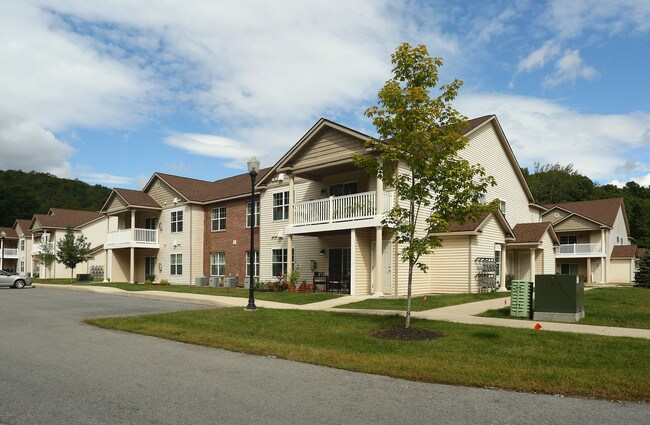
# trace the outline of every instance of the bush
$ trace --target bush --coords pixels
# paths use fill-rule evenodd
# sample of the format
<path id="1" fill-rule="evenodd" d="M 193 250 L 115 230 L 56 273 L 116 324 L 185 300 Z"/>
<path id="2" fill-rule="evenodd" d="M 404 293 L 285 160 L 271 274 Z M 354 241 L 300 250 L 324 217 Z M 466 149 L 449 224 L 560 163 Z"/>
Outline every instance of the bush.
<path id="1" fill-rule="evenodd" d="M 505 286 L 507 290 L 511 290 L 512 281 L 514 280 L 514 275 L 510 274 L 507 274 L 506 277 L 505 282 Z"/>
<path id="2" fill-rule="evenodd" d="M 162 285 L 169 285 L 169 282 L 165 279 L 163 279 L 157 284 Z"/>
<path id="3" fill-rule="evenodd" d="M 650 251 L 649 249 L 639 261 L 638 269 L 635 273 L 635 286 L 640 287 L 646 288 L 650 288 Z"/>
<path id="4" fill-rule="evenodd" d="M 153 282 L 151 281 L 153 280 L 147 279 L 144 281 L 145 286 L 146 285 L 152 285 Z"/>
<path id="5" fill-rule="evenodd" d="M 153 282 L 156 280 L 156 275 L 154 274 L 146 274 L 145 276 L 145 280 L 147 280 Z"/>

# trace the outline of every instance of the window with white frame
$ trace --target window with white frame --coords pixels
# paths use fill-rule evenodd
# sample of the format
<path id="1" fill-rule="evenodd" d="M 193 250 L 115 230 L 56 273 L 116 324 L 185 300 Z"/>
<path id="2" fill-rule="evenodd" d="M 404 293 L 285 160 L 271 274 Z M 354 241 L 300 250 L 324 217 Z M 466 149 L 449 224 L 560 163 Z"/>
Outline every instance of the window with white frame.
<path id="1" fill-rule="evenodd" d="M 170 254 L 170 275 L 182 275 L 183 273 L 182 258 L 182 254 Z"/>
<path id="2" fill-rule="evenodd" d="M 182 232 L 183 230 L 183 211 L 181 210 L 179 211 L 175 211 L 171 212 L 171 222 L 170 226 L 172 234 L 173 233 Z"/>
<path id="3" fill-rule="evenodd" d="M 273 220 L 276 221 L 283 220 L 287 220 L 289 215 L 289 190 L 284 192 L 276 193 L 273 194 Z"/>
<path id="4" fill-rule="evenodd" d="M 26 243 L 25 239 L 21 239 L 20 242 L 20 251 L 25 251 L 25 243 Z"/>
<path id="5" fill-rule="evenodd" d="M 253 259 L 254 263 L 254 276 L 257 277 L 259 276 L 259 252 L 255 250 Z M 250 252 L 246 252 L 246 276 L 249 277 L 250 275 Z"/>
<path id="6" fill-rule="evenodd" d="M 287 271 L 287 249 L 273 249 L 272 254 L 272 276 L 283 276 Z"/>
<path id="7" fill-rule="evenodd" d="M 210 256 L 210 270 L 211 276 L 224 276 L 226 272 L 226 258 L 224 252 L 213 252 Z"/>
<path id="8" fill-rule="evenodd" d="M 259 227 L 260 225 L 260 210 L 259 201 L 255 201 L 255 227 Z M 246 227 L 250 228 L 251 226 L 251 204 L 249 201 L 246 205 Z"/>
<path id="9" fill-rule="evenodd" d="M 226 230 L 226 207 L 218 207 L 216 208 L 212 208 L 211 217 L 211 227 L 212 231 Z"/>
<path id="10" fill-rule="evenodd" d="M 568 263 L 570 264 L 561 264 L 561 274 L 566 275 L 577 275 L 578 273 L 578 264 L 574 264 Z"/>
<path id="11" fill-rule="evenodd" d="M 20 262 L 20 272 L 23 273 L 25 272 L 25 263 L 22 259 Z"/>

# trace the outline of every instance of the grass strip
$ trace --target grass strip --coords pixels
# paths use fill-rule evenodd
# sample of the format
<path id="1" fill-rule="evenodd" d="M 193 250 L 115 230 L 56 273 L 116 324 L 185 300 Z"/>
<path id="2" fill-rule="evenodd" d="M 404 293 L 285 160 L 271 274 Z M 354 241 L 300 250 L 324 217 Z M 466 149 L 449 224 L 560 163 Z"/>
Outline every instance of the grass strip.
<path id="1" fill-rule="evenodd" d="M 249 290 L 241 288 L 219 288 L 183 285 L 156 285 L 134 284 L 117 282 L 103 283 L 79 283 L 75 281 L 71 283 L 70 279 L 37 279 L 36 283 L 85 286 L 112 287 L 128 291 L 163 291 L 181 293 L 187 293 L 217 296 L 224 296 L 245 298 L 249 298 Z M 277 292 L 263 292 L 255 291 L 255 300 L 272 301 L 297 305 L 303 305 L 333 299 L 342 296 L 338 294 L 322 292 L 309 294 L 298 292 L 291 293 L 287 291 Z"/>
<path id="2" fill-rule="evenodd" d="M 423 341 L 397 341 L 376 339 L 369 335 L 375 330 L 403 326 L 403 318 L 395 316 L 379 316 L 324 312 L 262 309 L 249 313 L 240 308 L 200 310 L 122 318 L 90 319 L 87 323 L 106 328 L 137 333 L 239 352 L 276 357 L 348 370 L 426 382 L 479 387 L 495 387 L 507 390 L 629 401 L 650 401 L 650 363 L 646 355 L 650 350 L 650 342 L 642 339 L 622 338 L 458 324 L 412 319 L 413 326 L 446 334 L 442 339 Z"/>
<path id="3" fill-rule="evenodd" d="M 507 297 L 511 296 L 509 292 L 490 292 L 492 293 L 468 294 L 447 294 L 427 295 L 425 301 L 424 296 L 420 295 L 412 297 L 412 311 L 424 311 L 432 309 L 498 298 Z M 358 302 L 337 306 L 337 308 L 359 309 L 395 310 L 406 311 L 406 298 L 378 298 L 376 299 L 370 299 Z"/>

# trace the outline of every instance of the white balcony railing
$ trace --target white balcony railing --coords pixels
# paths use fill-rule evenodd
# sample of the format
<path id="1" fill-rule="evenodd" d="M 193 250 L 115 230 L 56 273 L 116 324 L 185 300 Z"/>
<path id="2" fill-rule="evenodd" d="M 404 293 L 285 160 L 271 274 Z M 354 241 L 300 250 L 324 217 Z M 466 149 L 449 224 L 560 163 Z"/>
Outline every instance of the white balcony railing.
<path id="1" fill-rule="evenodd" d="M 564 244 L 560 245 L 559 249 L 558 254 L 564 256 L 576 256 L 596 254 L 602 254 L 601 244 L 595 243 L 590 243 L 588 244 Z"/>
<path id="2" fill-rule="evenodd" d="M 376 192 L 365 192 L 355 194 L 328 198 L 294 204 L 294 225 L 299 226 L 358 220 L 374 218 L 377 214 Z M 384 206 L 383 210 L 387 211 L 393 208 L 393 192 L 384 192 Z"/>
<path id="3" fill-rule="evenodd" d="M 32 249 L 32 255 L 38 255 L 41 253 L 41 249 L 42 243 L 39 242 L 34 245 Z M 52 242 L 48 242 L 47 245 L 46 245 L 49 250 L 54 251 L 54 243 Z"/>
<path id="4" fill-rule="evenodd" d="M 18 258 L 18 249 L 14 248 L 4 248 L 3 252 L 1 253 L 0 254 L 3 255 L 4 258 Z"/>
<path id="5" fill-rule="evenodd" d="M 135 235 L 133 240 L 131 229 L 125 229 L 109 232 L 108 232 L 106 246 L 129 246 L 137 244 L 142 245 L 154 245 L 158 244 L 158 232 L 154 229 L 147 229 L 135 228 Z"/>

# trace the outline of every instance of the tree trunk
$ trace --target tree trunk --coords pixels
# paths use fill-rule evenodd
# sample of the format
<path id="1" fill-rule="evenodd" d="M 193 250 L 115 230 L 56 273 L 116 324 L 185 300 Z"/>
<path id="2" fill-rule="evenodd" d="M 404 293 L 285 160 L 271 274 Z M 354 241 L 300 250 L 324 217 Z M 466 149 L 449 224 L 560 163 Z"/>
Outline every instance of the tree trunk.
<path id="1" fill-rule="evenodd" d="M 407 302 L 406 315 L 405 328 L 409 328 L 410 326 L 411 307 L 412 295 L 412 284 L 413 270 L 414 262 L 411 260 L 409 260 L 409 264 L 407 284 Z"/>

